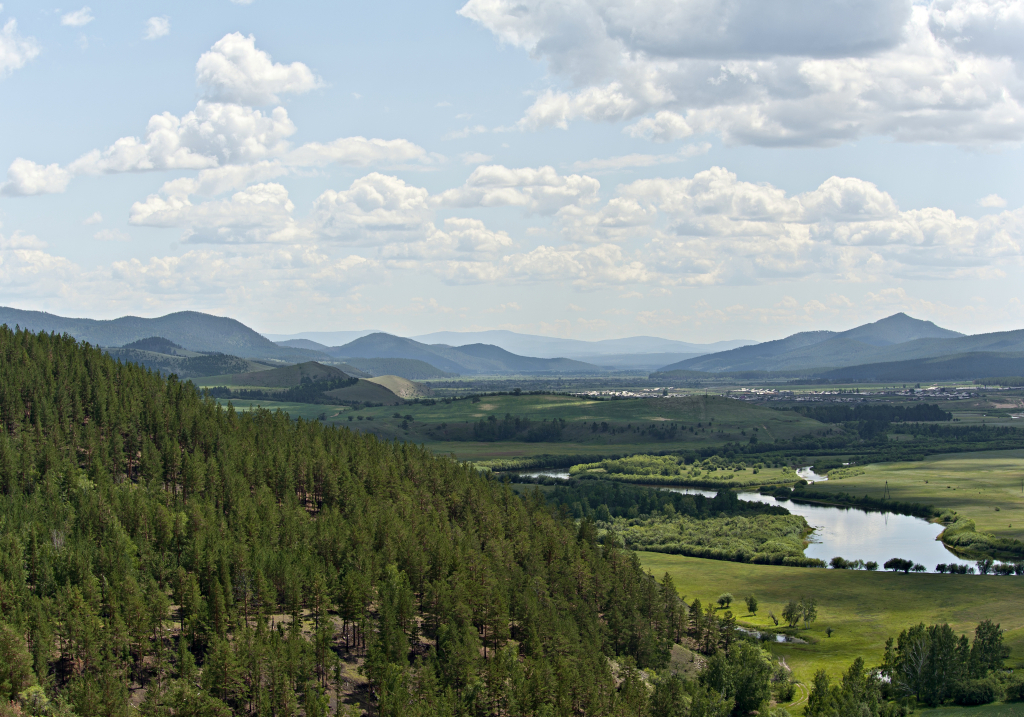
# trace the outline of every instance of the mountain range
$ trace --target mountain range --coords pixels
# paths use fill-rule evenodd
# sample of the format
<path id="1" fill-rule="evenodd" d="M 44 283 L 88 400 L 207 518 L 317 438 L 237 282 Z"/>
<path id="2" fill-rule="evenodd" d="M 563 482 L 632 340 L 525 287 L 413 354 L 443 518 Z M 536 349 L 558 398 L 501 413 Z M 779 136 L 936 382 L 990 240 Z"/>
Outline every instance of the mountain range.
<path id="1" fill-rule="evenodd" d="M 969 351 L 997 350 L 1002 351 L 1024 350 L 1024 340 L 1019 342 L 1020 348 L 1005 347 L 1000 339 L 986 340 L 996 334 L 968 336 L 938 326 L 931 322 L 912 318 L 902 312 L 889 317 L 842 332 L 824 331 L 801 332 L 785 338 L 684 360 L 662 367 L 661 372 L 680 370 L 711 372 L 770 371 L 787 371 L 821 369 L 932 357 Z M 989 344 L 994 348 L 981 348 Z"/>
<path id="2" fill-rule="evenodd" d="M 279 346 L 237 320 L 191 311 L 178 312 L 151 319 L 129 316 L 108 320 L 62 317 L 43 312 L 21 310 L 8 307 L 0 307 L 0 324 L 6 324 L 12 328 L 16 326 L 36 332 L 44 331 L 70 335 L 79 340 L 103 347 L 121 347 L 138 340 L 156 337 L 166 339 L 191 351 L 207 353 L 218 352 L 245 358 L 274 359 L 282 361 L 298 362 L 327 357 L 307 350 Z"/>
<path id="3" fill-rule="evenodd" d="M 586 375 L 624 369 L 653 371 L 655 376 L 696 378 L 708 374 L 743 374 L 770 372 L 835 380 L 955 380 L 1024 374 L 1024 330 L 965 335 L 901 313 L 845 331 L 809 331 L 754 345 L 745 340 L 698 344 L 646 336 L 592 342 L 519 334 L 511 331 L 441 332 L 407 339 L 382 332 L 313 332 L 322 339 L 355 337 L 334 347 L 307 338 L 289 338 L 276 343 L 234 319 L 187 311 L 150 319 L 128 316 L 110 320 L 70 318 L 0 306 L 0 324 L 18 325 L 29 330 L 64 333 L 103 347 L 124 360 L 133 360 L 181 375 L 196 375 L 217 363 L 219 373 L 253 370 L 245 361 L 259 360 L 271 365 L 296 364 L 311 361 L 329 362 L 354 375 L 391 374 L 414 380 L 438 379 L 453 375 L 566 374 Z"/>

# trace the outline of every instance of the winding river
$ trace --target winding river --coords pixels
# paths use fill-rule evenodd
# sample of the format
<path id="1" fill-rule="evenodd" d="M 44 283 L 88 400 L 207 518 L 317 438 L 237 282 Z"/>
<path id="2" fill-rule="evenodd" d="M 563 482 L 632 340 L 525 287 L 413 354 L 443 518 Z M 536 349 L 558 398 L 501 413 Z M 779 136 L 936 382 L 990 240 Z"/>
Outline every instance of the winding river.
<path id="1" fill-rule="evenodd" d="M 931 572 L 938 563 L 972 565 L 973 561 L 960 559 L 935 538 L 942 532 L 942 526 L 914 517 L 890 513 L 872 512 L 851 508 L 803 504 L 750 492 L 739 492 L 740 500 L 780 505 L 795 515 L 803 516 L 814 531 L 809 537 L 810 543 L 804 552 L 806 556 L 828 561 L 837 556 L 850 560 L 876 561 L 880 566 L 889 559 L 895 557 L 912 560 L 923 565 Z M 796 472 L 800 478 L 813 482 L 827 480 L 827 476 L 815 474 L 811 468 L 802 468 Z M 697 494 L 713 497 L 717 491 L 676 487 L 664 487 L 664 489 L 687 494 Z M 523 474 L 568 479 L 568 472 L 552 470 Z"/>

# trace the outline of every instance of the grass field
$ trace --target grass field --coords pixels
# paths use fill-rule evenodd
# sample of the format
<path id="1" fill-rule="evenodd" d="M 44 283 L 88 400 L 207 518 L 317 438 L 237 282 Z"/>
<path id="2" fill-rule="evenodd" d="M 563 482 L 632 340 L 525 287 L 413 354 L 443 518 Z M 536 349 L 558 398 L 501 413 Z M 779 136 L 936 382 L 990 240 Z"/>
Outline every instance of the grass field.
<path id="1" fill-rule="evenodd" d="M 991 619 L 1006 629 L 1005 639 L 1012 651 L 1008 664 L 1019 668 L 1024 662 L 1024 579 L 1014 576 L 960 576 L 816 569 L 746 564 L 640 552 L 641 563 L 658 578 L 669 572 L 687 603 L 698 597 L 705 606 L 727 591 L 735 597 L 732 608 L 741 625 L 773 627 L 768 611 L 780 616 L 783 605 L 791 599 L 812 595 L 818 602 L 818 618 L 807 630 L 801 629 L 795 634 L 809 644 L 774 643 L 771 650 L 785 659 L 799 681 L 807 683 L 819 667 L 838 677 L 856 657 L 861 656 L 870 667 L 880 664 L 886 639 L 919 622 L 929 624 L 946 622 L 957 631 L 973 637 L 973 629 L 980 620 Z M 749 594 L 755 595 L 760 603 L 757 616 L 748 615 L 742 599 Z M 835 632 L 828 638 L 824 631 L 831 626 Z"/>
<path id="2" fill-rule="evenodd" d="M 1024 450 L 933 455 L 920 462 L 912 462 L 868 465 L 860 468 L 865 473 L 852 477 L 815 484 L 815 491 L 825 496 L 831 493 L 844 492 L 859 496 L 882 497 L 887 485 L 892 499 L 933 505 L 940 510 L 951 509 L 975 521 L 979 531 L 992 533 L 1000 537 L 1024 539 Z"/>
<path id="3" fill-rule="evenodd" d="M 683 449 L 706 445 L 719 445 L 729 441 L 747 441 L 756 434 L 760 440 L 787 439 L 829 429 L 823 424 L 788 411 L 778 411 L 717 396 L 600 401 L 563 395 L 484 396 L 476 403 L 464 398 L 448 402 L 438 401 L 434 405 L 416 404 L 400 407 L 401 418 L 393 418 L 394 409 L 382 408 L 365 409 L 361 413 L 374 416 L 373 431 L 384 438 L 397 438 L 425 444 L 439 452 L 452 453 L 465 460 L 550 454 L 614 454 Z M 561 441 L 530 443 L 523 441 L 482 442 L 444 439 L 472 435 L 472 424 L 493 415 L 500 421 L 507 415 L 538 421 L 561 419 L 567 422 Z M 662 431 L 672 425 L 679 428 L 670 438 Z"/>
<path id="4" fill-rule="evenodd" d="M 282 410 L 286 412 L 294 419 L 314 420 L 320 418 L 329 424 L 340 424 L 344 419 L 345 412 L 353 410 L 347 406 L 336 406 L 287 402 L 252 400 L 242 400 L 216 399 L 220 405 L 225 406 L 231 401 L 236 411 L 242 412 L 251 410 L 256 407 L 262 407 L 272 411 Z"/>

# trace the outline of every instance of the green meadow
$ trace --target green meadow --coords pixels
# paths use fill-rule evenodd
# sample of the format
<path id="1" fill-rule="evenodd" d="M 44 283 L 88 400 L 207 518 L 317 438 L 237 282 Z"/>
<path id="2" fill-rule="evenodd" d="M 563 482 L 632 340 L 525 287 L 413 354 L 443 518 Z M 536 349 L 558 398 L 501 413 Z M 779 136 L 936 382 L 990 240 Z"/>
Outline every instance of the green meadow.
<path id="1" fill-rule="evenodd" d="M 949 623 L 956 631 L 972 636 L 977 623 L 987 618 L 1001 624 L 1011 653 L 1008 665 L 1020 668 L 1024 663 L 1024 580 L 1014 576 L 913 574 L 786 567 L 727 562 L 655 553 L 639 552 L 641 564 L 658 578 L 668 572 L 688 604 L 698 597 L 705 606 L 727 592 L 734 596 L 732 609 L 741 626 L 775 628 L 768 614 L 772 610 L 780 620 L 783 606 L 790 600 L 809 596 L 817 599 L 818 619 L 807 628 L 799 628 L 791 633 L 808 644 L 771 643 L 772 652 L 784 658 L 800 682 L 808 683 L 819 667 L 838 677 L 858 655 L 871 667 L 881 663 L 886 639 L 915 624 Z M 756 616 L 747 613 L 743 598 L 751 593 L 760 601 Z M 830 638 L 825 633 L 830 626 L 834 632 Z"/>
<path id="2" fill-rule="evenodd" d="M 887 491 L 893 500 L 932 505 L 941 511 L 952 510 L 975 521 L 978 531 L 992 533 L 998 537 L 1024 539 L 1024 449 L 930 456 L 921 461 L 868 465 L 856 469 L 861 474 L 815 484 L 814 491 L 825 497 L 838 492 L 881 498 Z"/>

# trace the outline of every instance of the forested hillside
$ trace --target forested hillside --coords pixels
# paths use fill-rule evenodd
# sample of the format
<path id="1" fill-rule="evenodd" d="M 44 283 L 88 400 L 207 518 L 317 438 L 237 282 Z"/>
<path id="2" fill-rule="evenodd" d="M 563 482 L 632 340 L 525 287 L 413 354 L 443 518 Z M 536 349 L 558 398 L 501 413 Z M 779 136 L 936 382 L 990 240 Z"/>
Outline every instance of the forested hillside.
<path id="1" fill-rule="evenodd" d="M 645 575 L 635 557 L 552 511 L 539 496 L 523 500 L 464 465 L 417 448 L 260 410 L 241 415 L 199 395 L 192 385 L 113 361 L 101 352 L 64 337 L 0 329 L 0 690 L 0 710 L 34 714 L 129 715 L 137 704 L 146 715 L 325 715 L 333 694 L 350 689 L 351 660 L 361 660 L 381 714 L 613 714 L 647 693 L 630 666 L 663 667 L 684 612 L 674 589 Z M 699 688 L 700 700 L 715 694 L 721 715 L 733 707 L 727 696 Z"/>

